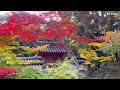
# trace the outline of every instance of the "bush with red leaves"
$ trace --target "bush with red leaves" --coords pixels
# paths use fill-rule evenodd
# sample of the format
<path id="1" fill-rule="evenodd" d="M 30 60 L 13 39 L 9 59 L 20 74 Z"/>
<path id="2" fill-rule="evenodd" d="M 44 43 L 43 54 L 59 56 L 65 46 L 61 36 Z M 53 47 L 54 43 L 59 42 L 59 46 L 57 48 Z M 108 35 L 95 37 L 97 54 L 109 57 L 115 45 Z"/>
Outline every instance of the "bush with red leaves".
<path id="1" fill-rule="evenodd" d="M 81 42 L 79 43 L 86 42 L 94 42 L 98 40 L 97 38 L 92 39 L 87 37 L 78 37 L 76 38 L 75 38 L 77 42 Z"/>
<path id="2" fill-rule="evenodd" d="M 3 66 L 0 66 L 0 77 L 2 77 L 12 73 L 16 73 L 16 70 Z"/>

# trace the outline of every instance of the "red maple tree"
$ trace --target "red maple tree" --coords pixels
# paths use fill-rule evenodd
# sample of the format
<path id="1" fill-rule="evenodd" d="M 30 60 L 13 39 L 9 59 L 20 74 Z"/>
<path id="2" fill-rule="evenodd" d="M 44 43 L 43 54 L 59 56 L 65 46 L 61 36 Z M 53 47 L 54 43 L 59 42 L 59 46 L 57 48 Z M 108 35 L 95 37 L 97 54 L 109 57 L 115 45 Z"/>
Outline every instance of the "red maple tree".
<path id="1" fill-rule="evenodd" d="M 65 19 L 67 17 L 60 11 L 51 11 L 48 13 L 41 14 L 39 15 L 31 14 L 24 12 L 11 12 L 13 13 L 9 16 L 8 17 L 6 23 L 2 24 L 1 22 L 0 27 L 0 40 L 1 38 L 0 43 L 8 42 L 6 43 L 8 43 L 15 40 L 14 39 L 13 37 L 18 36 L 20 39 L 21 37 L 22 42 L 31 42 L 39 38 L 40 36 L 43 37 L 51 39 L 58 40 L 60 41 L 65 36 L 70 36 L 75 34 L 76 26 L 69 20 Z M 39 22 L 44 22 L 46 18 L 48 18 L 49 17 L 51 21 L 47 22 L 46 21 L 47 31 L 45 31 L 41 30 L 40 25 L 41 23 Z M 64 18 L 63 20 L 59 21 L 55 20 L 52 19 L 57 18 L 59 17 L 60 18 Z M 51 22 L 52 20 L 52 24 Z"/>

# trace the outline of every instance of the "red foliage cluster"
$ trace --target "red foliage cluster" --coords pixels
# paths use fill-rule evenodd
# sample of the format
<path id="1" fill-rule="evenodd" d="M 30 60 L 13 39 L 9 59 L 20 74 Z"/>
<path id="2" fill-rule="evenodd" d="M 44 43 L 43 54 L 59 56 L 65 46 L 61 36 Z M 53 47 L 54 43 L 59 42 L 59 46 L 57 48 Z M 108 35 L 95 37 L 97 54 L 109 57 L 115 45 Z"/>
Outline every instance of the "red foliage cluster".
<path id="1" fill-rule="evenodd" d="M 38 21 L 38 17 L 37 15 L 33 15 L 28 13 L 22 12 L 16 13 L 18 12 L 14 13 L 13 11 L 12 15 L 8 16 L 7 21 L 6 23 L 1 23 L 0 26 L 0 30 L 1 34 L 0 32 L 0 37 L 6 37 L 4 36 L 11 37 L 15 37 L 13 36 L 17 35 L 21 38 L 23 42 L 28 42 L 36 40 L 39 36 L 40 32 L 39 26 L 38 28 L 37 25 L 39 24 Z M 5 42 L 5 40 L 2 41 Z"/>
<path id="2" fill-rule="evenodd" d="M 75 39 L 77 40 L 76 41 L 81 43 L 84 42 L 94 42 L 98 40 L 97 38 L 92 39 L 87 37 L 79 37 Z"/>
<path id="3" fill-rule="evenodd" d="M 49 18 L 50 19 L 50 23 L 46 23 L 47 29 L 48 30 L 44 32 L 40 32 L 42 33 L 42 36 L 46 37 L 44 38 L 54 39 L 58 41 L 61 41 L 62 37 L 70 35 L 74 35 L 75 33 L 76 27 L 73 23 L 68 20 L 64 19 L 65 18 L 67 17 L 62 13 L 64 12 L 61 11 L 49 11 L 51 12 L 47 13 L 40 14 L 41 17 L 45 19 L 45 18 Z M 60 21 L 56 21 L 56 20 L 53 21 L 54 18 L 61 18 L 65 20 Z M 52 20 L 52 24 L 51 22 Z"/>
<path id="4" fill-rule="evenodd" d="M 102 42 L 108 39 L 109 37 L 110 36 L 105 36 L 107 35 L 103 36 L 95 37 L 96 41 L 98 41 Z"/>
<path id="5" fill-rule="evenodd" d="M 58 17 L 65 18 L 64 14 L 60 11 L 50 11 L 50 12 L 45 14 L 44 12 L 44 14 L 36 15 L 23 12 L 13 12 L 12 15 L 8 16 L 7 21 L 7 22 L 3 24 L 1 22 L 0 27 L 0 37 L 6 37 L 4 36 L 10 37 L 19 36 L 21 38 L 22 42 L 29 42 L 33 41 L 37 39 L 41 36 L 47 38 L 54 39 L 60 41 L 62 37 L 66 36 L 67 35 L 71 35 L 75 34 L 75 30 L 76 28 L 74 24 L 68 20 L 56 21 L 51 22 L 53 23 L 47 23 L 47 31 L 43 31 L 41 30 L 39 25 L 40 25 L 39 19 L 40 20 L 44 20 L 45 18 L 49 18 L 53 19 L 54 17 Z M 11 41 L 13 41 L 13 37 L 12 39 Z M 4 38 L 3 41 L 4 42 L 5 42 Z"/>
<path id="6" fill-rule="evenodd" d="M 14 23 L 11 23 L 7 22 L 2 24 L 1 22 L 0 27 L 0 36 L 7 36 L 11 35 L 12 29 L 14 32 Z"/>
<path id="7" fill-rule="evenodd" d="M 16 73 L 16 70 L 2 66 L 0 66 L 0 76 L 4 76 L 9 74 L 12 73 Z"/>
<path id="8" fill-rule="evenodd" d="M 66 16 L 61 12 L 63 11 L 58 11 L 58 15 L 62 18 L 66 18 Z"/>
<path id="9" fill-rule="evenodd" d="M 53 39 L 54 38 L 59 41 L 63 38 L 61 37 L 67 36 L 74 35 L 76 31 L 75 32 L 76 28 L 76 27 L 73 23 L 68 20 L 63 20 L 63 21 L 52 23 L 47 25 L 48 27 L 48 31 L 44 34 L 46 37 L 47 38 L 52 38 Z M 49 35 L 50 35 L 50 36 L 49 37 Z"/>
<path id="10" fill-rule="evenodd" d="M 28 26 L 28 25 L 38 23 L 38 16 L 34 14 L 31 14 L 23 12 L 12 12 L 12 15 L 11 15 L 7 18 L 8 22 L 13 23 L 17 25 Z"/>
<path id="11" fill-rule="evenodd" d="M 11 16 L 8 17 L 8 21 L 9 23 L 13 23 L 14 25 L 14 30 L 13 28 L 12 33 L 19 35 L 23 42 L 29 42 L 35 40 L 39 37 L 40 30 L 37 30 L 40 28 L 37 28 L 38 23 L 39 24 L 38 20 L 39 20 L 38 16 L 33 14 L 34 15 L 27 13 L 23 12 L 15 13 L 13 12 Z"/>

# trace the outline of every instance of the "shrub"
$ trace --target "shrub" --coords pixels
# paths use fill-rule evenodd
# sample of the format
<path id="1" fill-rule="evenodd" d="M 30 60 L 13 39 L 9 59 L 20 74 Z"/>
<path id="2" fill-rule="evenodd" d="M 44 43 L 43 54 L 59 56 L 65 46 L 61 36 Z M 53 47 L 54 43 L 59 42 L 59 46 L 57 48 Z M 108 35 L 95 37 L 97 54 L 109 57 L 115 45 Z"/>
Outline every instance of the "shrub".
<path id="1" fill-rule="evenodd" d="M 49 68 L 45 70 L 41 70 L 29 68 L 23 68 L 23 67 L 17 71 L 19 72 L 17 73 L 16 74 L 16 79 L 75 79 L 82 78 L 82 74 L 79 74 L 78 70 L 77 70 L 76 66 L 75 66 L 68 60 L 63 61 L 62 63 L 60 63 L 58 67 L 53 68 Z"/>
<path id="2" fill-rule="evenodd" d="M 49 79 L 53 78 L 51 79 L 77 79 L 82 77 L 79 77 L 79 73 L 76 66 L 73 65 L 70 61 L 66 59 L 66 60 L 61 63 L 58 67 L 54 68 L 49 68 L 47 71 L 48 75 L 49 74 L 47 78 Z"/>
<path id="3" fill-rule="evenodd" d="M 19 79 L 42 79 L 43 78 L 45 74 L 44 71 L 36 70 L 38 69 L 26 68 L 21 68 L 18 72 L 17 74 L 16 72 L 16 77 L 14 78 Z"/>

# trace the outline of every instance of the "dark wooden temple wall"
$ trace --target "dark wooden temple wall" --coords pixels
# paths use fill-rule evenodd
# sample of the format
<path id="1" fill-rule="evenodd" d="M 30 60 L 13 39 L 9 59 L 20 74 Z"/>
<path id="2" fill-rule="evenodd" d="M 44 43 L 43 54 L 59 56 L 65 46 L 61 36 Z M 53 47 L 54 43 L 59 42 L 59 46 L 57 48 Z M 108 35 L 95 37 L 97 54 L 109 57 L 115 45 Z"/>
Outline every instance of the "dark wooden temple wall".
<path id="1" fill-rule="evenodd" d="M 50 63 L 52 63 L 63 60 L 63 54 L 57 53 L 39 53 L 39 57 L 40 55 L 44 61 Z"/>

